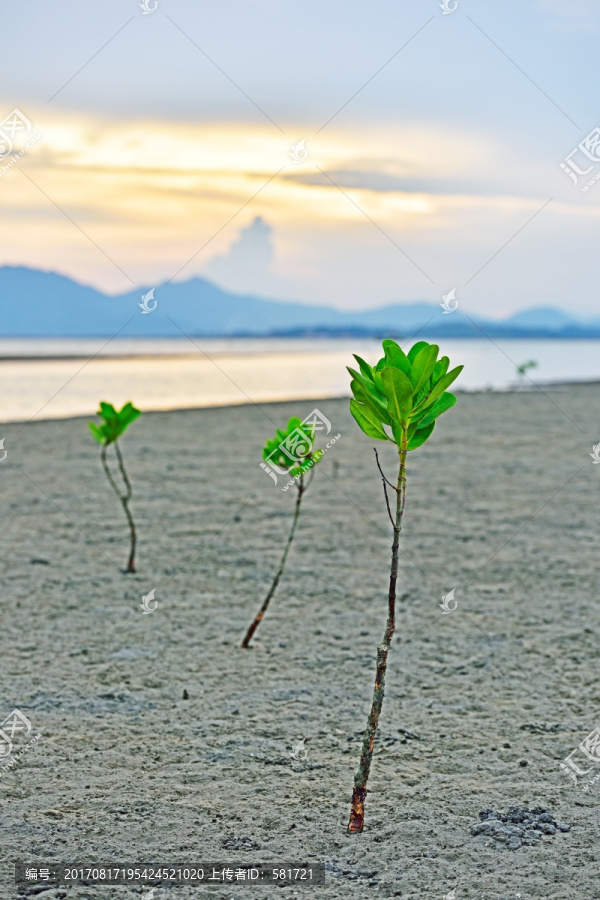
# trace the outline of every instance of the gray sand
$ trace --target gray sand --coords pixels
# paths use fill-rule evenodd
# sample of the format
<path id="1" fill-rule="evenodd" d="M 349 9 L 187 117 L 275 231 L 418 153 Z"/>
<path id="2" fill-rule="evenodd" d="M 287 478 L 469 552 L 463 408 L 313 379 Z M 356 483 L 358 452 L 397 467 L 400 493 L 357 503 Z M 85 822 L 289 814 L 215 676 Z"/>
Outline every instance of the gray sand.
<path id="1" fill-rule="evenodd" d="M 160 887 L 153 898 L 231 898 L 445 898 L 545 898 L 591 900 L 600 896 L 597 829 L 600 780 L 586 794 L 561 772 L 558 765 L 600 721 L 598 550 L 600 471 L 588 455 L 600 436 L 600 386 L 579 386 L 547 394 L 461 395 L 458 407 L 443 417 L 431 442 L 410 457 L 407 511 L 404 528 L 398 618 L 362 836 L 345 833 L 352 782 L 372 693 L 376 647 L 384 631 L 391 537 L 370 441 L 359 432 L 342 400 L 146 414 L 122 441 L 135 491 L 133 506 L 140 532 L 139 575 L 121 575 L 127 549 L 123 513 L 105 487 L 97 450 L 82 419 L 0 426 L 9 456 L 0 466 L 4 512 L 0 554 L 2 569 L 2 718 L 17 706 L 42 737 L 0 782 L 3 813 L 0 897 L 14 897 L 12 859 L 82 862 L 327 862 L 325 887 Z M 276 488 L 257 464 L 263 439 L 292 413 L 307 414 L 317 404 L 343 437 L 325 456 L 308 494 L 288 570 L 250 651 L 240 650 L 239 643 L 266 590 L 287 533 L 294 497 Z M 484 809 L 506 812 L 512 806 L 543 807 L 570 828 L 515 850 L 470 831 Z M 142 897 L 142 886 L 42 890 L 42 898 Z M 445 616 L 437 604 L 454 587 L 458 609 Z M 138 604 L 155 587 L 157 612 L 143 616 Z M 383 463 L 393 476 L 395 447 L 379 447 Z M 306 759 L 291 759 L 293 747 L 306 738 Z"/>

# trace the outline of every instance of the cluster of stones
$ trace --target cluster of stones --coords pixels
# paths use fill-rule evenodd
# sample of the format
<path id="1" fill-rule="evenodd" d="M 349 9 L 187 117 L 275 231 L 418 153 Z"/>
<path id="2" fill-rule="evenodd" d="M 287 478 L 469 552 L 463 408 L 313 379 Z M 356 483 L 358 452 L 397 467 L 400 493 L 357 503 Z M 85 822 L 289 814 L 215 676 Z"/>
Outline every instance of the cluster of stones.
<path id="1" fill-rule="evenodd" d="M 480 835 L 494 840 L 504 845 L 511 850 L 516 850 L 523 846 L 534 845 L 541 839 L 542 835 L 554 835 L 557 831 L 564 832 L 570 831 L 570 826 L 559 824 L 545 808 L 537 807 L 531 810 L 526 807 L 511 807 L 506 814 L 498 813 L 491 809 L 482 810 L 479 814 L 480 822 L 471 828 L 471 834 L 475 836 Z"/>

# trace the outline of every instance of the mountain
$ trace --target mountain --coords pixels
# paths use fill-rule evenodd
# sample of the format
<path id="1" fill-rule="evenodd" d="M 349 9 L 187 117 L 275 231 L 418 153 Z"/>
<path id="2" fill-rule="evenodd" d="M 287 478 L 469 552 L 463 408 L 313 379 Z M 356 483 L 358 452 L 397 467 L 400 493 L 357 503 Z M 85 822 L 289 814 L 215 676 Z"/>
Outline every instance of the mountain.
<path id="1" fill-rule="evenodd" d="M 548 307 L 540 307 L 518 313 L 506 320 L 504 324 L 519 329 L 524 329 L 529 330 L 542 328 L 548 331 L 559 332 L 572 327 L 577 327 L 580 323 L 570 315 L 559 309 Z"/>
<path id="2" fill-rule="evenodd" d="M 389 305 L 365 311 L 347 312 L 330 307 L 264 299 L 255 296 L 231 293 L 202 278 L 194 278 L 186 282 L 167 283 L 153 288 L 157 305 L 152 313 L 144 314 L 138 305 L 151 286 L 143 287 L 119 296 L 110 296 L 58 274 L 22 267 L 0 266 L 0 337 L 152 337 L 209 336 L 299 336 L 303 335 L 412 336 L 418 332 L 429 337 L 482 337 L 482 332 L 491 337 L 600 337 L 600 320 L 583 322 L 558 309 L 550 308 L 529 309 L 499 322 L 469 315 L 459 309 L 445 316 L 439 304 L 423 302 Z"/>
<path id="3" fill-rule="evenodd" d="M 119 296 L 110 296 L 55 273 L 24 268 L 4 266 L 0 268 L 0 337 L 64 337 L 110 336 L 119 331 L 124 337 L 181 336 L 181 331 L 194 335 L 266 334 L 279 327 L 284 329 L 311 327 L 315 322 L 324 326 L 344 325 L 344 314 L 332 308 L 314 307 L 296 303 L 282 303 L 227 292 L 200 277 L 181 283 L 166 284 L 154 288 L 157 306 L 153 314 L 143 314 L 139 306 L 141 299 L 151 288 L 147 286 Z"/>
<path id="4" fill-rule="evenodd" d="M 103 314 L 103 302 L 106 298 L 94 289 L 79 284 L 66 277 L 53 273 L 19 267 L 1 267 L 0 272 L 0 336 L 75 336 L 96 334 L 97 325 Z"/>

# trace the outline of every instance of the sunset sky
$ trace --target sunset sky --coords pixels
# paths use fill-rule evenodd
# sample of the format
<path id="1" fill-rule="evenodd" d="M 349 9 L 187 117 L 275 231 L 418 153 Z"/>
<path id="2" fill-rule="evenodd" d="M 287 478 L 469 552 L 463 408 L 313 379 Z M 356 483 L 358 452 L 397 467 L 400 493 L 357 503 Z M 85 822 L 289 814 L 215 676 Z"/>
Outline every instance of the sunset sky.
<path id="1" fill-rule="evenodd" d="M 435 300 L 455 286 L 466 308 L 495 318 L 529 306 L 560 306 L 584 314 L 598 314 L 596 246 L 600 225 L 600 183 L 583 193 L 558 165 L 600 122 L 596 93 L 600 3 L 583 0 L 459 0 L 455 11 L 445 15 L 436 0 L 401 2 L 226 0 L 213 4 L 160 0 L 155 11 L 144 15 L 137 0 L 56 0 L 51 4 L 31 0 L 3 7 L 3 75 L 0 90 L 0 120 L 17 107 L 43 137 L 21 157 L 0 159 L 0 263 L 53 269 L 112 293 L 202 274 L 233 290 L 348 308 L 365 308 L 396 301 Z"/>

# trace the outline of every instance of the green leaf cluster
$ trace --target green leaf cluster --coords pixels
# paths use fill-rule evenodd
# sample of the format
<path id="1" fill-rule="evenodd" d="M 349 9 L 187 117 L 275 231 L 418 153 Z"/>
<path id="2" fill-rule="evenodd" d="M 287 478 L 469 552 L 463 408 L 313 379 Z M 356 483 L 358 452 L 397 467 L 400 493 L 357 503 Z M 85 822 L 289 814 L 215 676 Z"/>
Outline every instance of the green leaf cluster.
<path id="1" fill-rule="evenodd" d="M 536 360 L 530 360 L 525 362 L 517 367 L 517 373 L 524 376 L 529 369 L 537 368 L 538 364 Z"/>
<path id="2" fill-rule="evenodd" d="M 307 463 L 317 464 L 323 453 L 313 452 L 315 430 L 314 426 L 303 423 L 299 417 L 291 417 L 288 422 L 285 430 L 277 429 L 274 438 L 266 442 L 262 452 L 263 458 L 268 462 L 288 471 L 294 477 L 301 474 Z"/>
<path id="3" fill-rule="evenodd" d="M 101 402 L 97 415 L 104 420 L 102 424 L 89 423 L 90 432 L 98 443 L 105 445 L 111 444 L 119 438 L 125 431 L 130 424 L 141 415 L 141 411 L 134 407 L 131 402 L 126 403 L 119 412 L 113 405 L 105 402 Z"/>
<path id="4" fill-rule="evenodd" d="M 449 371 L 449 357 L 443 356 L 438 360 L 439 346 L 419 340 L 406 355 L 396 341 L 383 340 L 384 357 L 373 367 L 355 355 L 359 370 L 348 367 L 352 379 L 351 386 L 353 397 L 350 401 L 351 412 L 361 429 L 371 438 L 392 441 L 400 447 L 405 434 L 407 451 L 414 450 L 426 442 L 433 432 L 436 418 L 456 404 L 458 398 L 446 390 L 457 378 L 464 366 L 459 366 Z"/>

